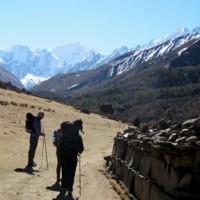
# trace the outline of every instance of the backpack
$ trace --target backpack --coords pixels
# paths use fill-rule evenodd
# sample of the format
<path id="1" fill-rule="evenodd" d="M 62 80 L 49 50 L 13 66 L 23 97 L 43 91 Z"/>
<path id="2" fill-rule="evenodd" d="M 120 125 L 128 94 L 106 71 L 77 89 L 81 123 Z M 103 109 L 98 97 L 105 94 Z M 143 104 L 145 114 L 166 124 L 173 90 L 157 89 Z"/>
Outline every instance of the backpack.
<path id="1" fill-rule="evenodd" d="M 54 129 L 52 140 L 53 144 L 57 147 L 58 147 L 61 135 L 61 133 L 59 133 L 59 129 L 55 130 Z"/>
<path id="2" fill-rule="evenodd" d="M 76 156 L 78 154 L 79 148 L 79 129 L 76 128 L 72 122 L 68 121 L 61 123 L 62 135 L 60 139 L 59 146 L 59 151 L 60 153 L 70 157 L 72 156 Z"/>
<path id="3" fill-rule="evenodd" d="M 80 119 L 78 119 L 73 122 L 73 123 L 75 127 L 79 130 L 81 130 L 82 133 L 84 133 L 83 130 L 83 121 Z"/>
<path id="4" fill-rule="evenodd" d="M 25 127 L 26 132 L 29 133 L 34 133 L 35 131 L 33 127 L 33 121 L 35 117 L 32 113 L 31 114 L 30 112 L 26 114 Z"/>

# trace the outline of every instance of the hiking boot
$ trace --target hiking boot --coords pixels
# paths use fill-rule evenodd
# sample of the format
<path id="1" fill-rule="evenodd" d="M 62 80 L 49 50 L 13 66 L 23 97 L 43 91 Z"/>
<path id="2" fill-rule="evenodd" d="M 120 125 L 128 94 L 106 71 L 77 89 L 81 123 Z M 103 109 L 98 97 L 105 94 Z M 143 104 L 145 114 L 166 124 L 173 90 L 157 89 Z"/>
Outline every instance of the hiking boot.
<path id="1" fill-rule="evenodd" d="M 36 167 L 38 165 L 34 162 L 32 163 L 28 163 L 28 165 L 26 166 L 31 167 Z"/>
<path id="2" fill-rule="evenodd" d="M 34 166 L 31 164 L 26 164 L 28 165 L 24 168 L 32 168 Z"/>
<path id="3" fill-rule="evenodd" d="M 34 171 L 33 170 L 32 166 L 28 165 L 23 169 L 28 172 Z"/>

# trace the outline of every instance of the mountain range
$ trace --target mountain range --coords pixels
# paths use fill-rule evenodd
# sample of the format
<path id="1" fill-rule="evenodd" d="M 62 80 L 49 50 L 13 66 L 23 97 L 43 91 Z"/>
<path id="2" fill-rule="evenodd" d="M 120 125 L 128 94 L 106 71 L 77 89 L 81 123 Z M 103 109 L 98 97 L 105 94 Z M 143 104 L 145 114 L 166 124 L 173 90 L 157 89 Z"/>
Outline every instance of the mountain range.
<path id="1" fill-rule="evenodd" d="M 118 56 L 128 51 L 127 47 L 122 47 L 116 50 L 110 55 L 105 56 L 87 48 L 84 48 L 79 42 L 73 43 L 66 46 L 58 47 L 54 49 L 50 52 L 45 49 L 41 49 L 31 50 L 28 46 L 16 45 L 12 46 L 11 49 L 5 50 L 0 50 L 0 65 L 19 79 L 20 79 L 25 88 L 30 88 L 35 85 L 55 75 L 70 72 L 81 71 L 93 68 L 99 66 L 104 63 L 109 61 Z"/>
<path id="2" fill-rule="evenodd" d="M 153 40 L 148 43 L 143 45 L 139 45 L 129 50 L 125 45 L 119 48 L 114 50 L 111 54 L 107 55 L 102 55 L 94 50 L 84 47 L 78 42 L 69 44 L 69 45 L 57 47 L 50 51 L 43 49 L 38 49 L 32 50 L 27 46 L 17 45 L 13 45 L 10 49 L 4 50 L 0 50 L 0 65 L 5 69 L 14 75 L 20 80 L 24 87 L 28 89 L 51 77 L 55 75 L 64 73 L 82 71 L 95 68 L 102 65 L 107 63 L 120 56 L 132 50 L 139 50 L 140 52 L 144 50 L 165 42 L 171 40 L 180 36 L 184 36 L 188 34 L 192 34 L 198 32 L 200 28 L 198 27 L 190 31 L 185 28 L 179 29 L 173 33 L 167 35 L 162 38 Z"/>
<path id="3" fill-rule="evenodd" d="M 17 45 L 6 51 L 0 51 L 0 65 L 20 79 L 27 88 L 34 86 L 31 91 L 45 97 L 71 104 L 81 109 L 87 109 L 97 113 L 101 104 L 112 104 L 115 112 L 114 116 L 118 119 L 132 121 L 135 117 L 142 116 L 144 121 L 154 121 L 161 117 L 175 120 L 178 116 L 178 120 L 198 115 L 198 110 L 200 89 L 200 74 L 199 70 L 200 62 L 200 26 L 190 31 L 185 28 L 179 30 L 162 38 L 150 41 L 149 44 L 139 45 L 131 49 L 124 47 L 117 49 L 109 55 L 102 55 L 90 49 L 84 47 L 79 43 L 74 43 L 66 46 L 54 48 L 51 52 L 44 49 L 31 50 L 26 46 Z"/>
<path id="4" fill-rule="evenodd" d="M 111 117 L 127 121 L 131 121 L 139 116 L 145 121 L 158 121 L 160 117 L 175 121 L 198 116 L 200 104 L 200 35 L 198 27 L 190 33 L 185 30 L 175 38 L 171 36 L 155 42 L 151 42 L 143 47 L 133 49 L 98 67 L 85 71 L 62 74 L 59 74 L 47 80 L 32 88 L 32 92 L 70 104 L 80 109 L 85 109 L 94 112 L 99 112 L 100 105 L 107 104 L 112 104 L 115 114 Z"/>

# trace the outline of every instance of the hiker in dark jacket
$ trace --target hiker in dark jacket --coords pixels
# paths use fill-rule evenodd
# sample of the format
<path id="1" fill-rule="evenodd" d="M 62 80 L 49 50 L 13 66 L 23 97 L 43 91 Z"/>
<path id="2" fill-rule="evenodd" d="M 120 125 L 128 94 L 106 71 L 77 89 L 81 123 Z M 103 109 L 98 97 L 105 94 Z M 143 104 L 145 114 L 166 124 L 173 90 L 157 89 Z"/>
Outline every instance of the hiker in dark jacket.
<path id="1" fill-rule="evenodd" d="M 39 136 L 44 136 L 46 135 L 42 132 L 42 128 L 41 121 L 44 117 L 45 115 L 44 111 L 40 110 L 37 115 L 38 116 L 34 117 L 33 122 L 33 127 L 34 131 L 30 134 L 30 143 L 28 155 L 28 162 L 27 167 L 30 168 L 35 167 L 37 165 L 34 161 L 35 154 L 38 143 Z"/>
<path id="2" fill-rule="evenodd" d="M 62 172 L 62 180 L 61 182 L 62 190 L 68 192 L 68 196 L 72 196 L 73 186 L 74 182 L 74 178 L 76 170 L 77 162 L 77 156 L 81 154 L 84 150 L 83 141 L 81 136 L 78 131 L 83 129 L 75 125 L 77 124 L 67 121 L 61 124 L 62 136 L 60 139 L 59 150 L 61 158 Z M 82 124 L 82 119 L 81 122 Z"/>
<path id="3" fill-rule="evenodd" d="M 56 150 L 57 164 L 56 171 L 57 181 L 55 182 L 59 183 L 61 180 L 60 176 L 61 168 L 61 161 L 60 154 L 58 150 L 59 149 L 59 145 L 60 139 L 62 135 L 62 133 L 61 129 L 56 129 L 53 134 L 52 141 L 56 148 Z"/>

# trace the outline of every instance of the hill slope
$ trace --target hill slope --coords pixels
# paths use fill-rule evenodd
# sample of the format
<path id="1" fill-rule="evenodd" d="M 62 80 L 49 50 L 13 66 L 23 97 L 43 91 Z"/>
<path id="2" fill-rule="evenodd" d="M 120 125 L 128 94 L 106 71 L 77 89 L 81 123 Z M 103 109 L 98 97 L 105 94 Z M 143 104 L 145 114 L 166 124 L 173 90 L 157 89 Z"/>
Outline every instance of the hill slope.
<path id="1" fill-rule="evenodd" d="M 6 83 L 8 83 L 8 82 L 12 84 L 12 85 L 17 87 L 19 88 L 23 88 L 23 86 L 20 80 L 15 76 L 11 73 L 6 70 L 2 67 L 0 65 L 0 81 L 2 81 Z"/>
<path id="2" fill-rule="evenodd" d="M 97 113 L 101 104 L 112 104 L 115 112 L 114 117 L 127 121 L 132 121 L 139 116 L 143 122 L 157 121 L 160 118 L 165 118 L 168 120 L 181 120 L 198 116 L 198 110 L 200 90 L 200 61 L 199 57 L 200 51 L 200 34 L 183 36 L 142 51 L 134 51 L 127 53 L 108 63 L 96 69 L 87 71 L 81 73 L 65 74 L 56 76 L 48 80 L 33 88 L 32 91 L 50 98 L 70 103 L 78 108 L 90 110 Z"/>
<path id="3" fill-rule="evenodd" d="M 4 200 L 17 199 L 41 200 L 42 199 L 46 200 L 53 199 L 61 199 L 59 192 L 54 185 L 56 180 L 56 161 L 55 148 L 52 144 L 51 139 L 54 129 L 58 127 L 63 120 L 73 120 L 78 118 L 82 118 L 84 123 L 84 129 L 85 133 L 83 137 L 85 149 L 81 159 L 82 195 L 80 199 L 89 200 L 110 199 L 108 200 L 120 199 L 118 195 L 113 191 L 108 181 L 102 173 L 104 169 L 103 164 L 103 157 L 110 154 L 113 143 L 113 136 L 115 136 L 117 132 L 126 129 L 127 125 L 115 121 L 109 120 L 93 114 L 87 115 L 69 106 L 29 95 L 8 90 L 0 89 L 0 110 L 1 114 L 0 139 L 0 198 Z M 39 172 L 35 172 L 32 174 L 16 172 L 15 169 L 20 168 L 24 168 L 27 163 L 27 155 L 29 139 L 29 135 L 24 131 L 25 114 L 30 111 L 36 114 L 39 108 L 45 109 L 46 115 L 43 120 L 43 124 L 46 135 L 47 148 L 49 164 L 49 168 L 47 171 L 44 159 L 42 170 Z M 40 166 L 42 155 L 42 138 L 40 138 L 35 160 Z M 78 196 L 79 192 L 78 185 L 78 167 L 74 191 L 75 196 Z"/>

